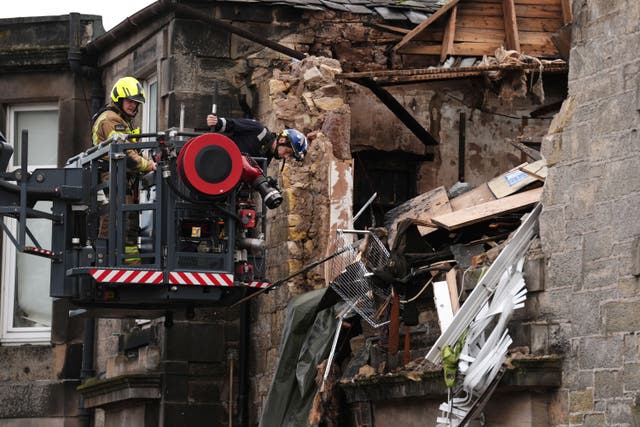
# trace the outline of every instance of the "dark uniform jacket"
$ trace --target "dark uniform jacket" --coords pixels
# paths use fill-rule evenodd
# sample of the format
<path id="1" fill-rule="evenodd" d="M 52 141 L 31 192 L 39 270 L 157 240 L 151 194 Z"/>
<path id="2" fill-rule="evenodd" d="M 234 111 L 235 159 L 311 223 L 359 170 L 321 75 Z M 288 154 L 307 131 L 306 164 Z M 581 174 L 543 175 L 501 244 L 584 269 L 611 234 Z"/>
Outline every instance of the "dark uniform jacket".
<path id="1" fill-rule="evenodd" d="M 232 140 L 233 140 L 243 154 L 247 154 L 252 157 L 262 157 L 267 158 L 268 163 L 273 156 L 269 148 L 275 137 L 273 133 L 261 123 L 257 120 L 240 118 L 241 119 L 232 119 L 219 117 L 216 125 L 213 131 L 225 134 Z"/>

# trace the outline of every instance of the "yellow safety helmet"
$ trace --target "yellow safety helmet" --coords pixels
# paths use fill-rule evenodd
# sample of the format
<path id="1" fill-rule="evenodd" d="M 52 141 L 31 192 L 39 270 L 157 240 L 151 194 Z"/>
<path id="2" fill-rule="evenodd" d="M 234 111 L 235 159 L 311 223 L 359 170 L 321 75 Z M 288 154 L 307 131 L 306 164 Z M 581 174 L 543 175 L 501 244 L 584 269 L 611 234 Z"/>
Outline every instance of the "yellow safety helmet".
<path id="1" fill-rule="evenodd" d="M 139 103 L 144 104 L 146 99 L 144 91 L 139 81 L 133 77 L 122 77 L 114 85 L 111 92 L 111 98 L 116 104 L 123 99 L 129 99 Z"/>

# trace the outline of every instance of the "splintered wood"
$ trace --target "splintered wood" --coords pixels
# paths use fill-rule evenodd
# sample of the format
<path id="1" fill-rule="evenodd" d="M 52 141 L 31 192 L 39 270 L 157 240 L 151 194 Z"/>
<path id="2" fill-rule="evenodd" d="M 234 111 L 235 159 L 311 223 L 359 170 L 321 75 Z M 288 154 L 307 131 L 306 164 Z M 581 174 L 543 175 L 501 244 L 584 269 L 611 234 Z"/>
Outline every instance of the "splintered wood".
<path id="1" fill-rule="evenodd" d="M 529 175 L 521 170 L 521 168 L 527 166 L 529 163 L 525 163 L 489 181 L 488 186 L 496 198 L 502 198 L 510 195 L 530 184 L 536 181 L 536 178 Z"/>
<path id="2" fill-rule="evenodd" d="M 520 168 L 524 172 L 539 180 L 544 182 L 547 176 L 548 170 L 545 159 L 542 159 L 535 162 L 526 165 Z"/>
<path id="3" fill-rule="evenodd" d="M 508 213 L 533 204 L 539 201 L 542 193 L 542 186 L 535 189 L 519 193 L 496 200 L 487 202 L 482 204 L 432 218 L 432 222 L 449 230 L 453 230 L 489 219 L 503 213 Z"/>
<path id="4" fill-rule="evenodd" d="M 391 248 L 397 232 L 397 224 L 404 219 L 409 219 L 414 220 L 418 225 L 418 230 L 422 237 L 438 228 L 434 226 L 430 226 L 430 221 L 432 217 L 452 212 L 447 193 L 443 186 L 441 186 L 415 197 L 391 210 L 385 216 L 385 224 L 389 230 L 388 242 Z"/>
<path id="5" fill-rule="evenodd" d="M 496 199 L 486 183 L 483 184 L 454 198 L 450 200 L 452 210 L 455 211 L 473 206 Z"/>
<path id="6" fill-rule="evenodd" d="M 560 55 L 558 49 L 552 41 L 552 35 L 571 20 L 570 0 L 485 0 L 473 2 L 469 1 L 452 0 L 404 36 L 401 42 L 394 47 L 397 53 L 406 54 L 439 55 L 442 63 L 447 55 L 468 56 L 478 56 L 489 55 L 502 46 L 509 50 L 524 52 L 531 56 L 546 58 L 556 58 Z"/>

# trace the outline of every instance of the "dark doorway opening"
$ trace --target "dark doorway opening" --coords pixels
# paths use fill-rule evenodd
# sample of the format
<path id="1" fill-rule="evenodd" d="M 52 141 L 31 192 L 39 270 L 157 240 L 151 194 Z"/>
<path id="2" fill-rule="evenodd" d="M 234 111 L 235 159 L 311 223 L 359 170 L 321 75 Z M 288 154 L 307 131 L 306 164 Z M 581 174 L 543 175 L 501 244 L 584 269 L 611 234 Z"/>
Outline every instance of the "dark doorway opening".
<path id="1" fill-rule="evenodd" d="M 378 227 L 383 225 L 384 214 L 391 209 L 416 196 L 417 186 L 417 173 L 420 162 L 425 161 L 423 157 L 402 152 L 364 151 L 354 152 L 354 202 L 353 211 L 355 216 L 373 194 L 377 192 L 377 197 L 369 207 L 358 219 L 354 225 L 355 229 L 364 229 L 370 227 Z"/>

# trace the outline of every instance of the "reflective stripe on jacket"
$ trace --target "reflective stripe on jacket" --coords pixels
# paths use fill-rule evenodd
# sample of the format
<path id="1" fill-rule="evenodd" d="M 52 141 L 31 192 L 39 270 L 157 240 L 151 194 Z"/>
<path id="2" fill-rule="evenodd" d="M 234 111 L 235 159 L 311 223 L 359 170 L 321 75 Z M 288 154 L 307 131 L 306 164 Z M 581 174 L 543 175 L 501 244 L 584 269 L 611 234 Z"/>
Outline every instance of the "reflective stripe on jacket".
<path id="1" fill-rule="evenodd" d="M 120 134 L 125 135 L 133 132 L 131 124 L 124 119 L 120 114 L 112 110 L 106 110 L 99 115 L 95 121 L 92 128 L 92 139 L 94 146 L 110 138 L 114 135 Z M 150 169 L 150 163 L 135 150 L 126 150 L 127 156 L 134 161 L 136 165 L 135 172 L 148 172 Z"/>

